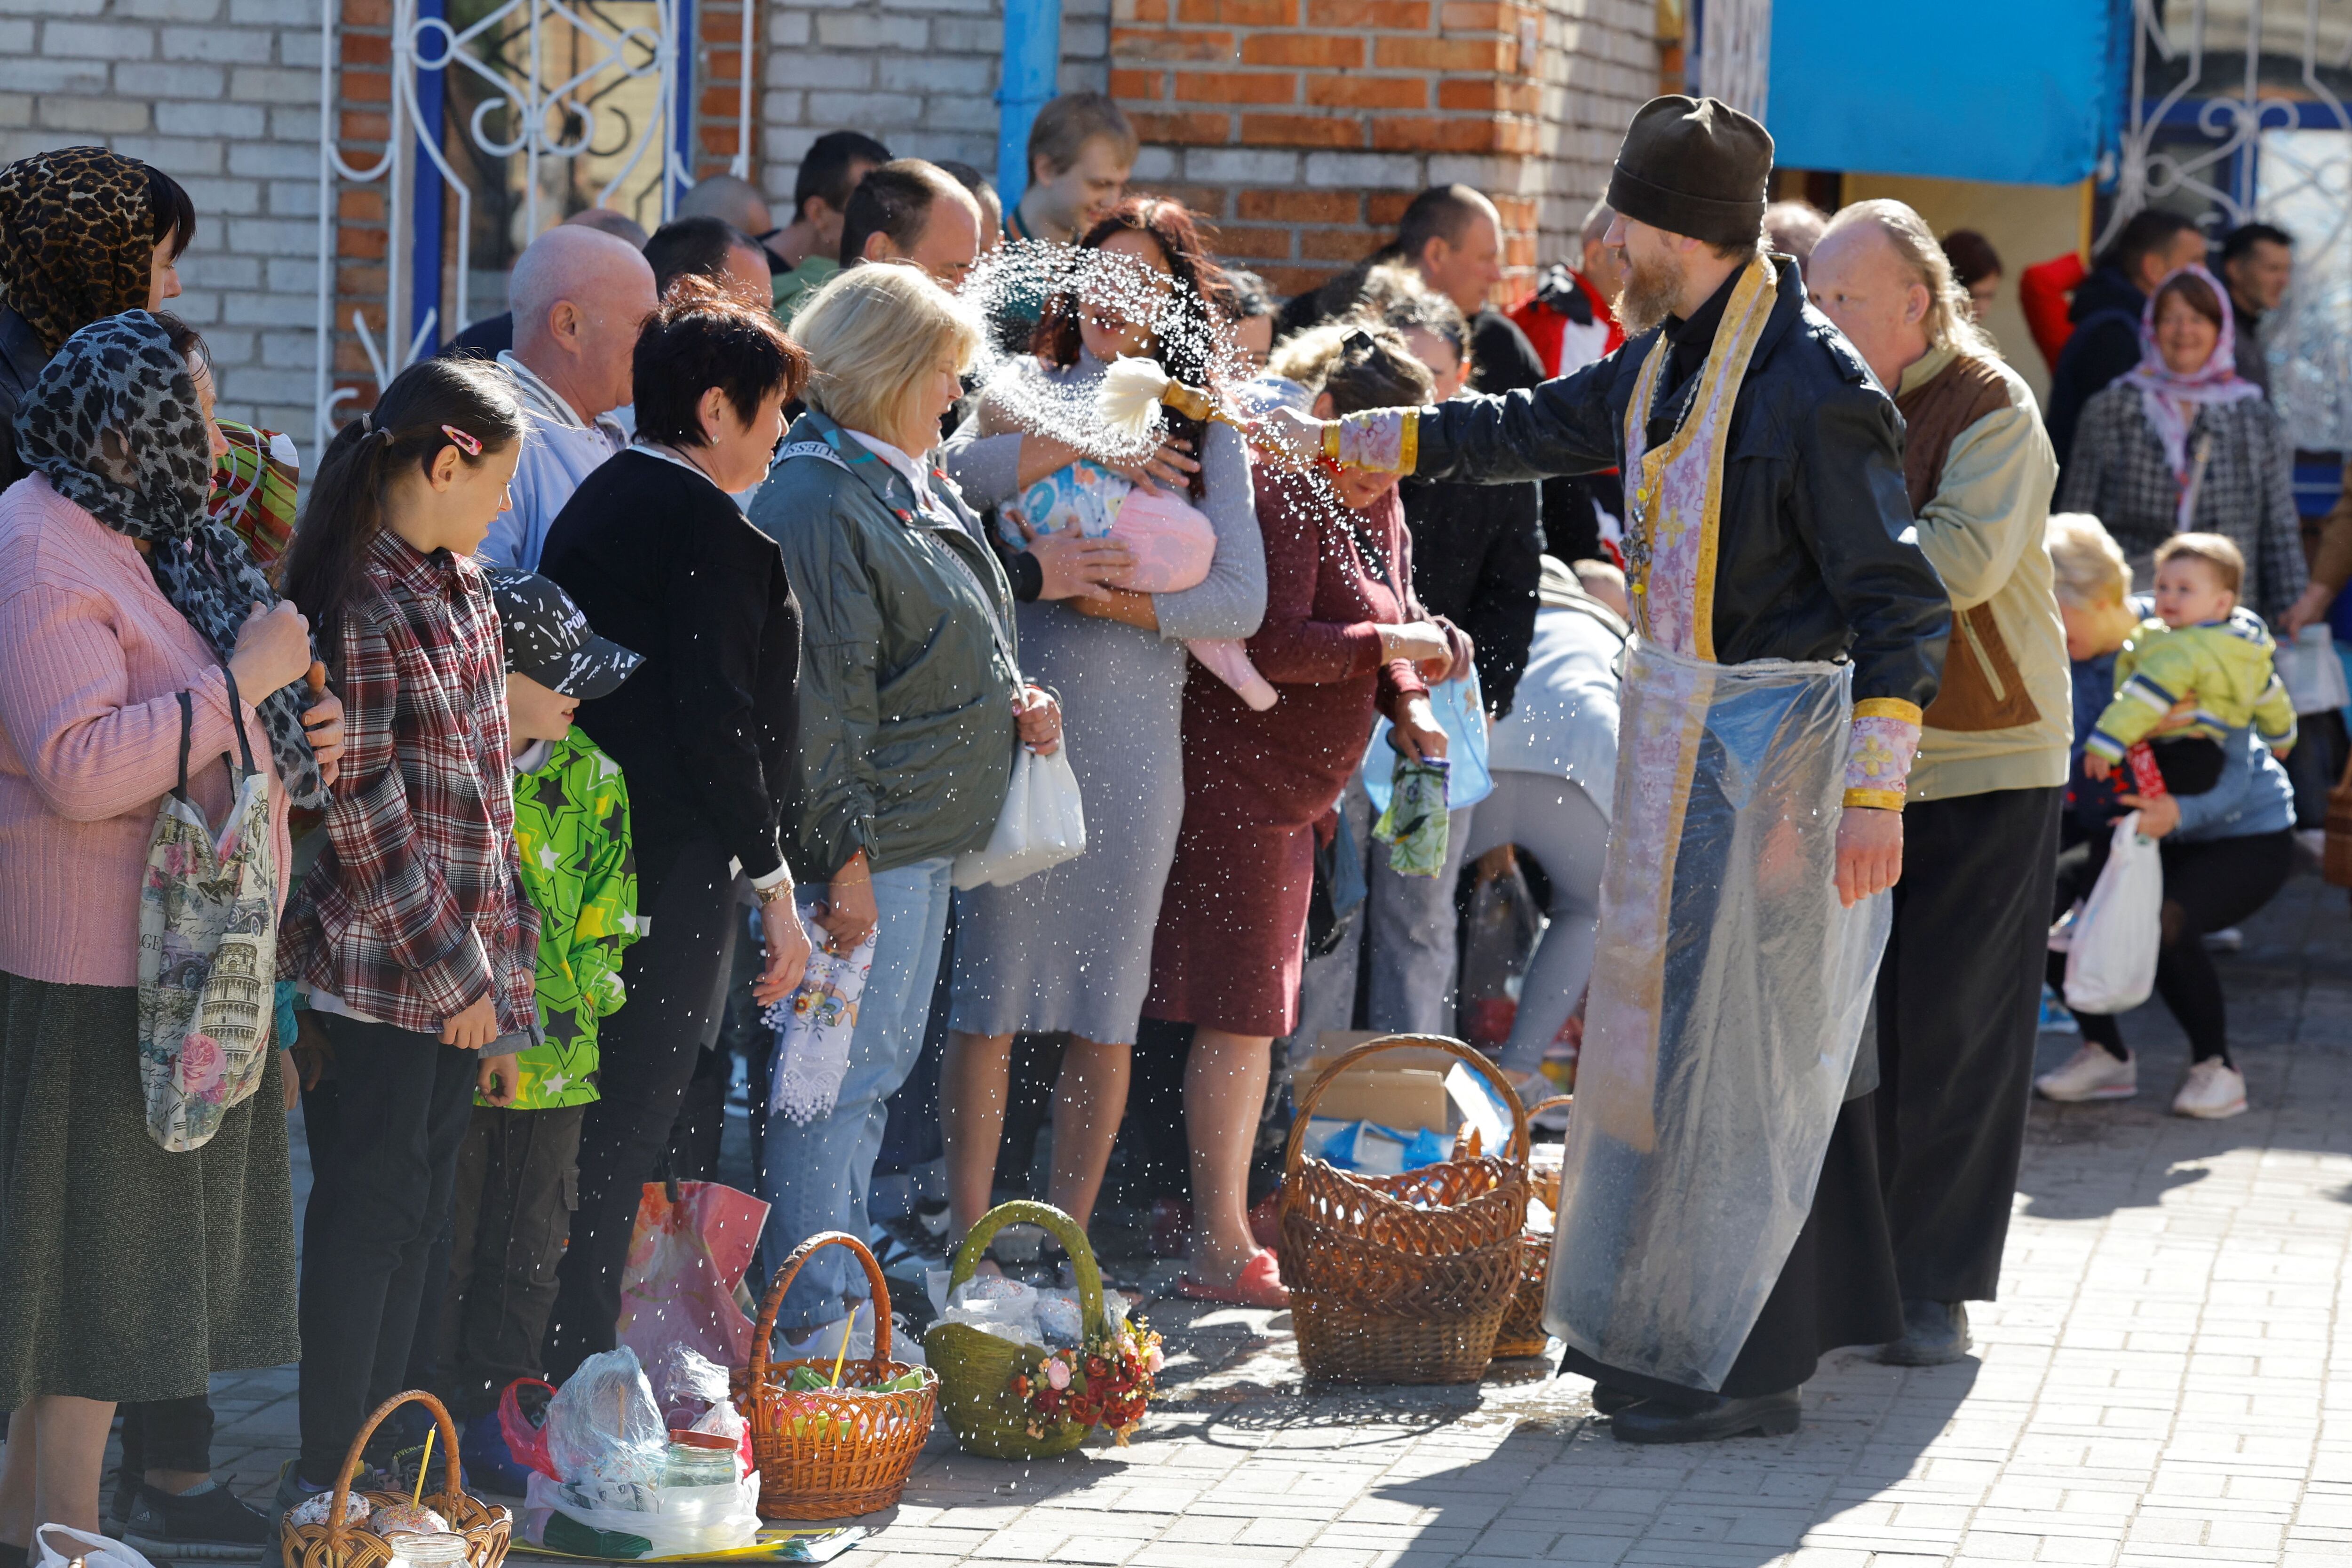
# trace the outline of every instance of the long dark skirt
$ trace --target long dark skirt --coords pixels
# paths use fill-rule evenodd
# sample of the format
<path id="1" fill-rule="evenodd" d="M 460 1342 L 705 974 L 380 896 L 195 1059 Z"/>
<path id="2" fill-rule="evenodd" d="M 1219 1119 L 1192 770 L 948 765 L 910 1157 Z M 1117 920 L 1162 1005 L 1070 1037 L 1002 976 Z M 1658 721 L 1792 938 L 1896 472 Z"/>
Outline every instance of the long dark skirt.
<path id="1" fill-rule="evenodd" d="M 1796 1387 L 1812 1375 L 1821 1353 L 1842 1345 L 1885 1342 L 1899 1336 L 1904 1325 L 1876 1155 L 1874 1093 L 1845 1100 L 1833 1125 L 1811 1208 L 1776 1283 L 1720 1391 L 1728 1397 L 1750 1397 Z M 1560 1368 L 1628 1392 L 1668 1401 L 1703 1397 L 1702 1393 L 1608 1366 L 1570 1348 Z"/>
<path id="2" fill-rule="evenodd" d="M 136 991 L 40 982 L 0 973 L 0 1409 L 53 1394 L 118 1402 L 170 1400 L 204 1393 L 211 1373 L 288 1363 L 297 1357 L 295 1251 L 283 1089 L 274 1051 L 255 1096 L 228 1113 L 215 1137 L 193 1152 L 167 1153 L 148 1137 L 139 1076 Z"/>

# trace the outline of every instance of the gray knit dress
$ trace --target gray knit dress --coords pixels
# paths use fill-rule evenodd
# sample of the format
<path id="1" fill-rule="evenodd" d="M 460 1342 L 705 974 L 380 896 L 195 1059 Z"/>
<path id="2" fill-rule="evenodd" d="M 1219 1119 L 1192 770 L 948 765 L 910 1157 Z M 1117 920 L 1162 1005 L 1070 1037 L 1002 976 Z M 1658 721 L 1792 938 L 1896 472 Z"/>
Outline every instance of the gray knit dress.
<path id="1" fill-rule="evenodd" d="M 1102 1044 L 1132 1044 L 1150 981 L 1153 934 L 1184 808 L 1179 717 L 1188 657 L 1181 638 L 1244 637 L 1256 630 L 1265 608 L 1265 564 L 1244 443 L 1234 429 L 1215 424 L 1202 441 L 1204 494 L 1195 502 L 1213 523 L 1219 541 L 1210 574 L 1194 588 L 1154 595 L 1159 633 L 1082 615 L 1063 602 L 1041 601 L 1017 606 L 1023 675 L 1060 695 L 1069 756 L 1083 795 L 1088 849 L 1076 858 L 1013 884 L 958 892 L 950 1027 L 980 1035 L 1068 1032 Z M 1021 435 L 1002 433 L 986 402 L 944 447 L 944 466 L 976 509 L 1020 501 L 1017 468 Z M 1088 355 L 1066 371 L 1041 371 L 1030 361 L 1011 374 L 1043 375 L 1076 393 L 1101 377 L 1102 365 Z"/>

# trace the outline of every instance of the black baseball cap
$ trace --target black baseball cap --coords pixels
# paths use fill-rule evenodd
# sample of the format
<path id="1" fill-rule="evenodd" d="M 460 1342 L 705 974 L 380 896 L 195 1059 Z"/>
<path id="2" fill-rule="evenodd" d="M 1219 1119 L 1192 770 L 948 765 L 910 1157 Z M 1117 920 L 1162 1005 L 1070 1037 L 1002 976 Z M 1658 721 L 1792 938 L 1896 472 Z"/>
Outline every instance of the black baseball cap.
<path id="1" fill-rule="evenodd" d="M 506 667 L 567 696 L 591 700 L 613 693 L 643 661 L 643 657 L 593 633 L 574 602 L 562 587 L 541 574 L 512 568 L 493 566 L 485 568 L 500 619 Z"/>

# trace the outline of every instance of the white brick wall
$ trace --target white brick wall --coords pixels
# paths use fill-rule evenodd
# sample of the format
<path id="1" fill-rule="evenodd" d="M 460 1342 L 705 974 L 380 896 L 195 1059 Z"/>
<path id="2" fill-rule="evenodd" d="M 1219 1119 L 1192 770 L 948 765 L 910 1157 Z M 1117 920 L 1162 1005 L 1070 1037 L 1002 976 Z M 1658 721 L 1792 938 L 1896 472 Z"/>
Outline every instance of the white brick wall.
<path id="1" fill-rule="evenodd" d="M 1546 0 L 1538 82 L 1543 134 L 1538 158 L 1526 164 L 1527 194 L 1538 198 L 1538 254 L 1542 266 L 1564 260 L 1575 265 L 1581 254 L 1577 234 L 1592 201 L 1605 193 L 1609 174 L 1624 129 L 1638 108 L 1660 91 L 1654 0 Z"/>
<path id="2" fill-rule="evenodd" d="M 204 331 L 220 369 L 222 413 L 310 438 L 316 266 L 319 0 L 0 0 L 0 161 L 71 144 L 101 143 L 164 169 L 187 186 L 198 212 L 198 231 L 180 267 L 186 291 L 172 307 Z"/>
<path id="3" fill-rule="evenodd" d="M 993 99 L 1003 47 L 1000 0 L 770 0 L 763 26 L 760 153 L 762 183 L 781 221 L 788 220 L 796 167 L 809 144 L 824 132 L 850 128 L 875 136 L 898 155 L 963 160 L 993 175 L 997 119 Z M 1062 90 L 1102 90 L 1107 86 L 1109 0 L 1064 0 Z"/>

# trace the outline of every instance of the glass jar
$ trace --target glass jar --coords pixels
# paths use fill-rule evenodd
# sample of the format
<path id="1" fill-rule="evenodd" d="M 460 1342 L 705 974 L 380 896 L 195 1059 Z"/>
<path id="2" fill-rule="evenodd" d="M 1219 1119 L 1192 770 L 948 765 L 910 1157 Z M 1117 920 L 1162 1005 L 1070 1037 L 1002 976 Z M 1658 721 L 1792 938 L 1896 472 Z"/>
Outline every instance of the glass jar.
<path id="1" fill-rule="evenodd" d="M 736 1445 L 732 1440 L 718 1435 L 687 1431 L 672 1431 L 659 1481 L 663 1488 L 730 1486 L 739 1479 Z"/>
<path id="2" fill-rule="evenodd" d="M 428 1534 L 396 1532 L 384 1538 L 394 1553 L 388 1568 L 455 1568 L 467 1562 L 467 1540 L 462 1533 L 451 1531 Z"/>

